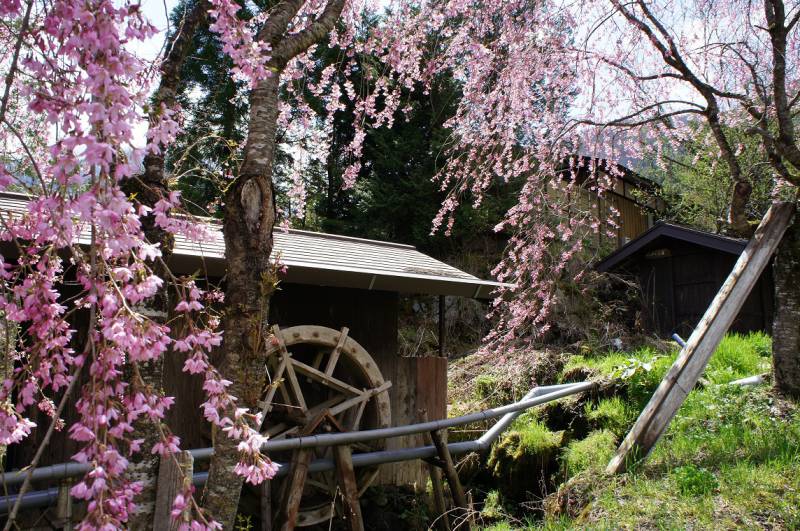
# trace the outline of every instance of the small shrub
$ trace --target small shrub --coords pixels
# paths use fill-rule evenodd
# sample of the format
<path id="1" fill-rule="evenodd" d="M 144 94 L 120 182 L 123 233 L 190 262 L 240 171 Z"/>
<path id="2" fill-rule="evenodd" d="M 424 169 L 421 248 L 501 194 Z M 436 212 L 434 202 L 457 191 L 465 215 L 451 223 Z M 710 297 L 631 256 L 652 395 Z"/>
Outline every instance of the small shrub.
<path id="1" fill-rule="evenodd" d="M 492 375 L 482 374 L 475 378 L 475 395 L 480 400 L 486 400 L 496 393 L 498 389 L 498 379 Z"/>
<path id="2" fill-rule="evenodd" d="M 619 436 L 628 430 L 634 418 L 634 414 L 622 399 L 618 395 L 609 399 L 605 399 L 595 404 L 590 403 L 585 406 L 586 418 L 594 429 L 605 429 Z"/>
<path id="3" fill-rule="evenodd" d="M 676 468 L 674 472 L 675 481 L 681 494 L 689 496 L 707 495 L 719 487 L 718 482 L 714 474 L 704 468 L 700 468 L 693 465 L 687 465 Z"/>
<path id="4" fill-rule="evenodd" d="M 504 517 L 506 514 L 502 505 L 500 494 L 497 490 L 493 490 L 488 493 L 480 514 L 482 518 L 489 520 L 498 520 Z"/>
<path id="5" fill-rule="evenodd" d="M 585 439 L 571 442 L 565 451 L 563 457 L 564 467 L 567 475 L 571 477 L 585 470 L 602 470 L 612 457 L 616 448 L 616 436 L 608 430 L 601 430 L 590 433 Z"/>

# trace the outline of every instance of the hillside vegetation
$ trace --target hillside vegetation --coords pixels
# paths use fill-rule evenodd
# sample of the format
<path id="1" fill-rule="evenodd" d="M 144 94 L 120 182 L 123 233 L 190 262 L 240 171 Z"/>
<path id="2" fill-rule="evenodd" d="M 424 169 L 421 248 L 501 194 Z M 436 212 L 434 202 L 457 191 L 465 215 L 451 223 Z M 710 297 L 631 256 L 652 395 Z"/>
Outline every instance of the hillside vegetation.
<path id="1" fill-rule="evenodd" d="M 649 458 L 625 474 L 610 478 L 602 471 L 677 354 L 676 346 L 648 347 L 628 352 L 597 352 L 587 349 L 579 355 L 541 352 L 515 364 L 484 363 L 477 358 L 460 360 L 452 369 L 451 404 L 453 415 L 517 398 L 534 376 L 540 384 L 593 378 L 602 383 L 594 395 L 573 397 L 522 415 L 485 458 L 473 456 L 464 460 L 461 471 L 481 502 L 480 527 L 497 531 L 507 529 L 668 528 L 721 529 L 744 528 L 791 529 L 800 527 L 800 415 L 795 404 L 775 398 L 769 385 L 750 387 L 726 385 L 736 379 L 769 372 L 770 338 L 762 334 L 728 335 L 713 356 L 701 382 L 692 393 Z M 462 373 L 482 374 L 468 379 Z"/>

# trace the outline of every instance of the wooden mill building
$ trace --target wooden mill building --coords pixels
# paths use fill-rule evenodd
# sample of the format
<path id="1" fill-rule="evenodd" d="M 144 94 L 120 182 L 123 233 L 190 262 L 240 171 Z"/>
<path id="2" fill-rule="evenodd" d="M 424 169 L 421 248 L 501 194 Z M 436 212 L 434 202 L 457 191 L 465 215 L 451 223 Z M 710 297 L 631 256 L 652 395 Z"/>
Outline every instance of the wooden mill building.
<path id="1" fill-rule="evenodd" d="M 652 227 L 665 206 L 660 196 L 660 185 L 642 177 L 634 171 L 624 166 L 599 158 L 584 156 L 579 159 L 575 178 L 580 186 L 581 203 L 592 209 L 602 224 L 597 237 L 598 248 L 615 250 L 636 238 Z M 594 191 L 598 180 L 604 180 L 602 198 Z M 566 168 L 562 174 L 564 179 L 572 179 L 572 172 Z M 607 219 L 615 219 L 613 224 L 607 223 Z"/>
<path id="2" fill-rule="evenodd" d="M 499 284 L 481 279 L 419 252 L 413 246 L 291 229 L 284 231 L 276 229 L 274 252 L 286 267 L 279 288 L 271 302 L 270 321 L 286 331 L 301 325 L 324 327 L 339 336 L 343 326 L 349 329 L 345 336 L 370 355 L 382 380 L 392 383 L 386 390 L 390 414 L 381 416 L 379 425 L 361 424 L 361 429 L 419 423 L 421 411 L 431 420 L 446 417 L 447 359 L 442 357 L 399 357 L 398 352 L 399 295 L 405 293 L 486 299 Z M 200 379 L 182 372 L 184 358 L 179 353 L 170 353 L 166 363 L 163 383 L 166 394 L 176 397 L 176 404 L 169 413 L 168 424 L 182 440 L 184 448 L 201 448 L 211 446 L 210 428 L 200 415 L 199 406 L 204 399 Z M 212 240 L 202 245 L 177 237 L 170 264 L 174 274 L 196 274 L 213 282 L 224 283 L 225 266 L 222 227 L 210 221 Z M 420 484 L 424 478 L 420 461 L 381 467 L 379 482 L 393 484 Z M 12 470 L 27 465 L 43 433 L 36 429 L 23 446 L 10 448 L 5 470 Z M 62 432 L 55 436 L 43 465 L 68 462 L 76 451 L 76 445 Z M 3 192 L 0 196 L 0 215 L 20 215 L 26 211 L 27 196 Z M 418 436 L 389 439 L 385 448 L 422 446 L 424 441 Z M 339 385 L 347 389 L 358 385 L 344 374 Z M 5 258 L 13 260 L 14 250 L 7 245 L 1 249 Z M 74 414 L 68 405 L 65 420 L 70 423 Z M 312 380 L 307 374 L 299 379 L 301 385 Z"/>

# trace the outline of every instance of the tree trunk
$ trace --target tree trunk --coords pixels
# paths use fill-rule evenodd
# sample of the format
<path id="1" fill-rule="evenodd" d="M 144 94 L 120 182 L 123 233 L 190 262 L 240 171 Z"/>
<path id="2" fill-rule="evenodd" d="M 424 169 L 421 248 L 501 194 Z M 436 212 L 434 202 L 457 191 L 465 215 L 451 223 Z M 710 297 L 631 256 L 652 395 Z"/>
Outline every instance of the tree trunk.
<path id="1" fill-rule="evenodd" d="M 773 367 L 775 388 L 780 393 L 796 399 L 800 397 L 800 223 L 795 222 L 787 231 L 776 254 L 773 266 L 773 272 L 775 287 L 775 303 L 773 327 Z"/>
<path id="2" fill-rule="evenodd" d="M 225 217 L 223 229 L 226 247 L 227 274 L 226 278 L 223 352 L 224 361 L 220 371 L 232 383 L 228 390 L 238 398 L 238 407 L 256 408 L 265 381 L 265 343 L 268 338 L 268 312 L 270 296 L 275 286 L 274 272 L 269 260 L 273 245 L 272 232 L 275 220 L 275 206 L 272 187 L 272 179 L 278 111 L 279 70 L 258 85 L 250 95 L 249 128 L 243 163 L 238 178 L 229 187 L 225 196 Z M 233 471 L 238 459 L 237 443 L 216 430 L 213 455 L 208 479 L 203 495 L 203 506 L 226 529 L 233 528 L 243 479 Z"/>

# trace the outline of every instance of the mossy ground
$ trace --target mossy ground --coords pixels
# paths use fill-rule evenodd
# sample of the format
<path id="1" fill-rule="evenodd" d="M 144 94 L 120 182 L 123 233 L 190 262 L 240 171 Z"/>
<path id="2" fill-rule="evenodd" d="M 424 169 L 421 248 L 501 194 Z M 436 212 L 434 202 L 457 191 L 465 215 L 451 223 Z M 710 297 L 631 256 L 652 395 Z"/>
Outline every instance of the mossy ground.
<path id="1" fill-rule="evenodd" d="M 559 466 L 551 473 L 549 497 L 540 493 L 522 502 L 505 494 L 504 477 L 493 469 L 494 489 L 490 483 L 477 486 L 489 494 L 489 510 L 482 511 L 482 528 L 498 531 L 508 529 L 722 529 L 747 528 L 800 529 L 800 413 L 796 404 L 776 399 L 769 386 L 747 387 L 723 385 L 740 378 L 770 371 L 770 340 L 764 334 L 728 335 L 713 356 L 698 387 L 691 394 L 650 456 L 627 473 L 610 478 L 602 472 L 617 444 L 635 420 L 677 354 L 677 348 L 665 349 L 644 348 L 628 352 L 585 352 L 567 359 L 560 375 L 585 374 L 599 379 L 620 378 L 623 382 L 614 393 L 592 397 L 567 410 L 582 417 L 580 423 L 569 423 L 573 428 L 555 434 L 547 417 L 562 408 L 524 414 L 495 448 L 511 445 L 527 428 L 536 434 L 536 444 L 553 440 L 547 430 L 562 441 L 554 457 Z M 513 459 L 513 453 L 504 450 L 504 457 Z M 505 463 L 510 471 L 515 464 Z"/>

